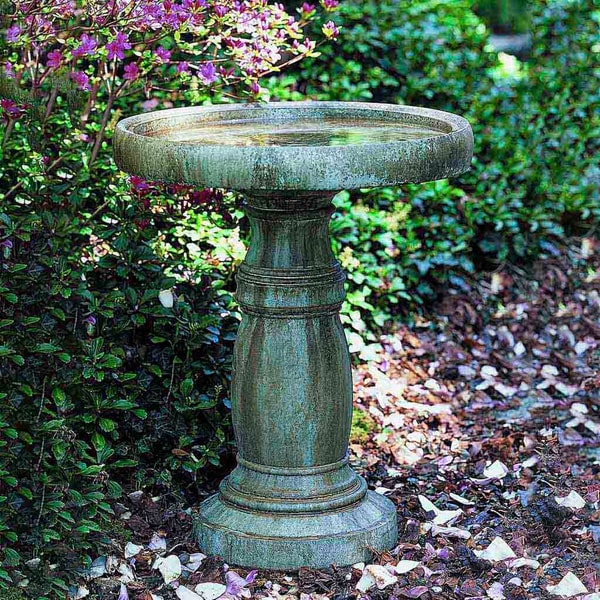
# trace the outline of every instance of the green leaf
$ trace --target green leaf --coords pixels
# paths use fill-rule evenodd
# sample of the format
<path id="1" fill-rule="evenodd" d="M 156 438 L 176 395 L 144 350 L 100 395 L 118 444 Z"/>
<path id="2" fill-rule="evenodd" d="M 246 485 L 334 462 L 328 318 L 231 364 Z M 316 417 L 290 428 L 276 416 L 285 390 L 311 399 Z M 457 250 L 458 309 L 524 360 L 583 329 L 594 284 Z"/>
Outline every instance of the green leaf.
<path id="1" fill-rule="evenodd" d="M 26 488 L 20 488 L 18 491 L 23 497 L 29 500 L 31 500 L 33 499 L 33 495 L 30 489 Z"/>
<path id="2" fill-rule="evenodd" d="M 67 511 L 60 511 L 57 515 L 65 521 L 66 521 L 70 523 L 75 523 L 75 521 L 72 515 Z"/>
<path id="3" fill-rule="evenodd" d="M 104 437 L 100 434 L 96 432 L 94 432 L 91 437 L 91 440 L 94 447 L 98 453 L 102 452 L 102 451 L 106 446 L 106 441 Z"/>
<path id="4" fill-rule="evenodd" d="M 115 461 L 111 466 L 115 468 L 119 468 L 134 467 L 138 465 L 138 461 L 137 461 L 130 459 L 120 459 L 122 460 Z"/>
<path id="5" fill-rule="evenodd" d="M 19 564 L 21 559 L 19 553 L 14 550 L 14 549 L 6 547 L 4 550 L 4 561 L 3 561 L 6 566 L 16 566 Z"/>
<path id="6" fill-rule="evenodd" d="M 190 395 L 193 389 L 194 385 L 193 381 L 191 378 L 187 378 L 182 381 L 180 387 L 182 394 L 187 397 Z"/>
<path id="7" fill-rule="evenodd" d="M 25 366 L 25 362 L 24 357 L 18 354 L 15 354 L 10 357 L 10 360 L 14 363 L 19 366 Z"/>
<path id="8" fill-rule="evenodd" d="M 114 421 L 110 419 L 106 418 L 100 418 L 99 421 L 99 427 L 104 431 L 108 433 L 109 433 L 115 430 L 116 425 Z"/>
<path id="9" fill-rule="evenodd" d="M 13 584 L 13 580 L 12 579 L 9 575 L 7 571 L 1 568 L 0 569 L 0 579 L 4 580 L 12 584 Z"/>
<path id="10" fill-rule="evenodd" d="M 52 397 L 56 403 L 56 404 L 60 406 L 64 404 L 66 399 L 66 396 L 64 391 L 60 388 L 54 388 L 52 391 Z"/>
<path id="11" fill-rule="evenodd" d="M 107 354 L 101 361 L 104 367 L 112 368 L 116 368 L 122 366 L 122 360 L 116 356 L 111 354 Z"/>
<path id="12" fill-rule="evenodd" d="M 56 440 L 52 442 L 51 450 L 57 461 L 61 462 L 65 456 L 68 446 L 66 442 L 62 440 Z"/>
<path id="13" fill-rule="evenodd" d="M 135 403 L 127 400 L 121 399 L 114 401 L 110 406 L 110 408 L 118 410 L 128 410 L 134 407 L 137 407 Z"/>
<path id="14" fill-rule="evenodd" d="M 37 352 L 47 354 L 53 353 L 61 350 L 60 346 L 50 343 L 42 343 L 35 346 L 34 351 Z"/>

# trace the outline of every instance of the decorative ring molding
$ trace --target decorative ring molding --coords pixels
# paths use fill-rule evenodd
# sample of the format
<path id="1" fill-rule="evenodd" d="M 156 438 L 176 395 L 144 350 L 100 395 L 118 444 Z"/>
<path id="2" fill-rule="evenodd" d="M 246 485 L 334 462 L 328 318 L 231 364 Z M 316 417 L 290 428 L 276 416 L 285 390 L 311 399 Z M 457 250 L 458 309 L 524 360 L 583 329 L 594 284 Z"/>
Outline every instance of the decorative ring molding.
<path id="1" fill-rule="evenodd" d="M 292 269 L 273 269 L 250 266 L 246 264 L 240 265 L 236 278 L 239 284 L 263 286 L 294 287 L 304 289 L 308 286 L 331 286 L 345 282 L 346 276 L 337 261 L 329 267 L 311 267 Z"/>
<path id="2" fill-rule="evenodd" d="M 349 460 L 348 455 L 336 462 L 323 465 L 308 467 L 284 467 L 264 465 L 247 460 L 242 457 L 238 454 L 237 459 L 237 463 L 241 466 L 260 473 L 273 475 L 296 476 L 306 476 L 322 474 L 338 470 L 348 464 Z"/>
<path id="3" fill-rule="evenodd" d="M 264 208 L 246 204 L 244 211 L 251 217 L 260 221 L 322 221 L 329 218 L 335 212 L 335 208 L 329 204 L 325 206 L 309 207 L 304 211 L 300 212 L 295 208 L 274 210 L 269 208 Z"/>
<path id="4" fill-rule="evenodd" d="M 283 514 L 288 513 L 325 513 L 354 505 L 361 501 L 367 494 L 367 485 L 363 478 L 358 478 L 351 490 L 338 495 L 331 495 L 315 496 L 311 498 L 293 499 L 282 497 L 267 498 L 253 495 L 241 494 L 237 489 L 231 489 L 226 479 L 221 487 L 219 496 L 224 503 L 240 508 L 252 511 Z"/>
<path id="5" fill-rule="evenodd" d="M 241 301 L 237 298 L 238 304 L 243 313 L 253 316 L 276 319 L 298 319 L 338 315 L 342 305 L 342 301 L 333 304 L 307 307 L 268 307 L 251 305 Z"/>

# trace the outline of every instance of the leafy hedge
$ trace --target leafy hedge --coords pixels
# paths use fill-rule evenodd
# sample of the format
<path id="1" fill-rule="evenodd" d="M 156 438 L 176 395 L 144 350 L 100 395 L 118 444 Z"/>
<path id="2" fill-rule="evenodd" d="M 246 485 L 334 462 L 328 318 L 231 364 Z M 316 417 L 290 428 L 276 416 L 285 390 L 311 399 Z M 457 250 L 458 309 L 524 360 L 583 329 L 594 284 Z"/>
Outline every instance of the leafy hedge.
<path id="1" fill-rule="evenodd" d="M 336 49 L 324 49 L 322 59 L 301 64 L 296 82 L 289 75 L 272 85 L 273 94 L 286 98 L 302 92 L 319 99 L 379 101 L 422 105 L 464 114 L 473 126 L 476 145 L 472 171 L 452 181 L 348 194 L 337 200 L 345 208 L 337 215 L 333 229 L 350 275 L 350 292 L 345 321 L 366 339 L 397 314 L 405 317 L 419 305 L 432 300 L 449 287 L 467 287 L 475 269 L 495 268 L 500 263 L 534 258 L 542 253 L 553 253 L 566 234 L 590 232 L 600 218 L 597 111 L 599 103 L 598 85 L 589 72 L 598 48 L 594 47 L 600 16 L 592 0 L 538 2 L 532 16 L 533 48 L 528 64 L 495 54 L 488 44 L 488 33 L 466 2 L 423 1 L 400 7 L 398 3 L 367 1 L 342 5 L 340 19 L 343 33 Z"/>
<path id="2" fill-rule="evenodd" d="M 10 545 L 17 540 L 25 561 L 29 550 L 63 563 L 71 552 L 93 547 L 104 537 L 112 513 L 110 502 L 119 497 L 123 480 L 131 487 L 155 485 L 169 490 L 174 473 L 181 484 L 193 484 L 207 463 L 218 464 L 223 443 L 232 343 L 237 322 L 230 294 L 225 289 L 229 270 L 217 266 L 237 252 L 235 231 L 215 234 L 216 226 L 205 217 L 183 212 L 178 230 L 170 224 L 181 211 L 173 206 L 173 214 L 150 211 L 110 170 L 106 169 L 78 174 L 78 186 L 65 193 L 63 184 L 31 176 L 26 193 L 2 206 L 2 270 L 0 274 L 0 377 L 4 383 L 0 392 L 0 506 L 5 567 L 16 567 L 21 561 Z M 2 177 L 15 182 L 16 165 L 26 169 L 34 165 L 32 149 L 16 135 L 5 150 L 14 162 L 2 166 Z M 45 573 L 46 585 L 61 585 L 52 573 Z M 35 212 L 30 209 L 32 198 L 38 198 Z"/>
<path id="3" fill-rule="evenodd" d="M 342 3 L 337 20 L 341 26 L 341 37 L 335 45 L 322 48 L 320 57 L 303 61 L 297 69 L 299 91 L 313 98 L 327 100 L 390 102 L 402 104 L 415 104 L 465 112 L 485 84 L 485 71 L 496 64 L 497 57 L 487 45 L 488 31 L 482 22 L 470 9 L 471 2 L 464 0 L 445 2 L 441 0 L 422 0 L 418 2 L 378 2 L 374 0 L 362 0 L 358 2 Z"/>

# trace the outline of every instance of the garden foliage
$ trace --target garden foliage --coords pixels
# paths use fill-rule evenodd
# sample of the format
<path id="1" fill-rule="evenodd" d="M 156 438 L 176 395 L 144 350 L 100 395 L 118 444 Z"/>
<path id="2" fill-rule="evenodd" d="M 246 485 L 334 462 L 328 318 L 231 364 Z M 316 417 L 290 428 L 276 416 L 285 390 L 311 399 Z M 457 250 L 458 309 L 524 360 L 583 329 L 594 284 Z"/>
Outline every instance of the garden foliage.
<path id="1" fill-rule="evenodd" d="M 592 230 L 600 217 L 598 114 L 600 92 L 591 70 L 597 60 L 600 13 L 592 0 L 534 2 L 532 16 L 533 49 L 528 63 L 495 54 L 488 42 L 488 32 L 466 1 L 379 2 L 369 0 L 342 4 L 339 19 L 343 32 L 335 48 L 325 47 L 321 58 L 301 63 L 295 79 L 290 73 L 273 87 L 273 93 L 285 98 L 303 94 L 320 99 L 356 100 L 413 104 L 455 112 L 468 117 L 475 134 L 475 156 L 472 171 L 455 180 L 338 196 L 339 211 L 333 225 L 335 242 L 349 273 L 349 294 L 345 320 L 363 339 L 399 313 L 405 316 L 418 305 L 436 298 L 450 287 L 466 288 L 475 269 L 493 269 L 507 261 L 519 262 L 553 252 L 567 234 L 584 234 Z"/>
<path id="2" fill-rule="evenodd" d="M 233 199 L 216 191 L 161 186 L 120 175 L 111 160 L 110 135 L 119 116 L 143 110 L 245 97 L 312 98 L 410 103 L 457 112 L 469 117 L 475 131 L 476 157 L 472 172 L 455 181 L 339 195 L 332 229 L 335 246 L 350 277 L 345 317 L 357 346 L 394 317 L 435 297 L 449 287 L 467 286 L 474 269 L 553 251 L 567 233 L 589 230 L 600 218 L 597 120 L 598 90 L 591 72 L 599 16 L 592 0 L 536 2 L 533 50 L 528 64 L 500 60 L 488 45 L 488 33 L 466 1 L 377 2 L 370 0 L 342 3 L 335 21 L 342 26 L 339 44 L 317 49 L 303 32 L 314 19 L 321 36 L 335 37 L 337 29 L 329 20 L 337 1 L 324 0 L 319 10 L 300 4 L 295 26 L 280 6 L 266 12 L 264 1 L 125 2 L 142 8 L 131 18 L 119 11 L 120 2 L 84 3 L 95 11 L 81 11 L 69 0 L 33 1 L 0 3 L 7 14 L 0 83 L 3 129 L 0 195 L 0 576 L 9 586 L 28 576 L 47 596 L 64 586 L 64 566 L 111 535 L 113 503 L 123 491 L 145 486 L 193 497 L 198 480 L 225 456 L 231 346 L 237 323 L 231 273 L 244 255 L 245 228 L 234 228 L 239 215 Z M 291 72 L 273 75 L 274 64 L 301 60 Z M 43 559 L 38 571 L 24 562 L 36 557 Z M 49 560 L 61 566 L 48 571 Z"/>
<path id="3" fill-rule="evenodd" d="M 164 1 L 73 2 L 65 0 L 35 0 L 2 4 L 6 10 L 1 64 L 2 150 L 0 203 L 0 585 L 11 585 L 29 577 L 29 593 L 58 594 L 64 584 L 64 565 L 81 566 L 80 554 L 109 539 L 116 524 L 112 504 L 122 493 L 122 486 L 170 489 L 173 475 L 179 479 L 173 492 L 181 496 L 194 489 L 202 468 L 219 464 L 226 434 L 231 348 L 237 322 L 231 295 L 231 267 L 244 253 L 231 213 L 220 208 L 226 200 L 219 191 L 160 186 L 119 174 L 111 158 L 110 136 L 119 116 L 152 108 L 257 95 L 261 78 L 283 61 L 298 60 L 313 53 L 315 44 L 304 36 L 304 28 L 317 12 L 291 17 L 282 6 L 254 0 L 247 2 Z M 328 22 L 329 1 L 320 22 Z M 61 568 L 47 570 L 52 561 Z"/>

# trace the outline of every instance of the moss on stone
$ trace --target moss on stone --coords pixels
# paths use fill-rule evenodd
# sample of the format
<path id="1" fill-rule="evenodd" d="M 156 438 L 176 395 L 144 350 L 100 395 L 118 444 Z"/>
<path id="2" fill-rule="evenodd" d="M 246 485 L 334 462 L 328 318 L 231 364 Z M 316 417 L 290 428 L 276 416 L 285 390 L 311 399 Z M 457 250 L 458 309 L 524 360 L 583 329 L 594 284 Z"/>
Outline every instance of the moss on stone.
<path id="1" fill-rule="evenodd" d="M 362 444 L 368 441 L 370 433 L 374 431 L 376 427 L 376 424 L 373 418 L 365 411 L 355 408 L 353 412 L 352 421 L 351 434 L 350 439 L 351 443 L 355 443 Z"/>

